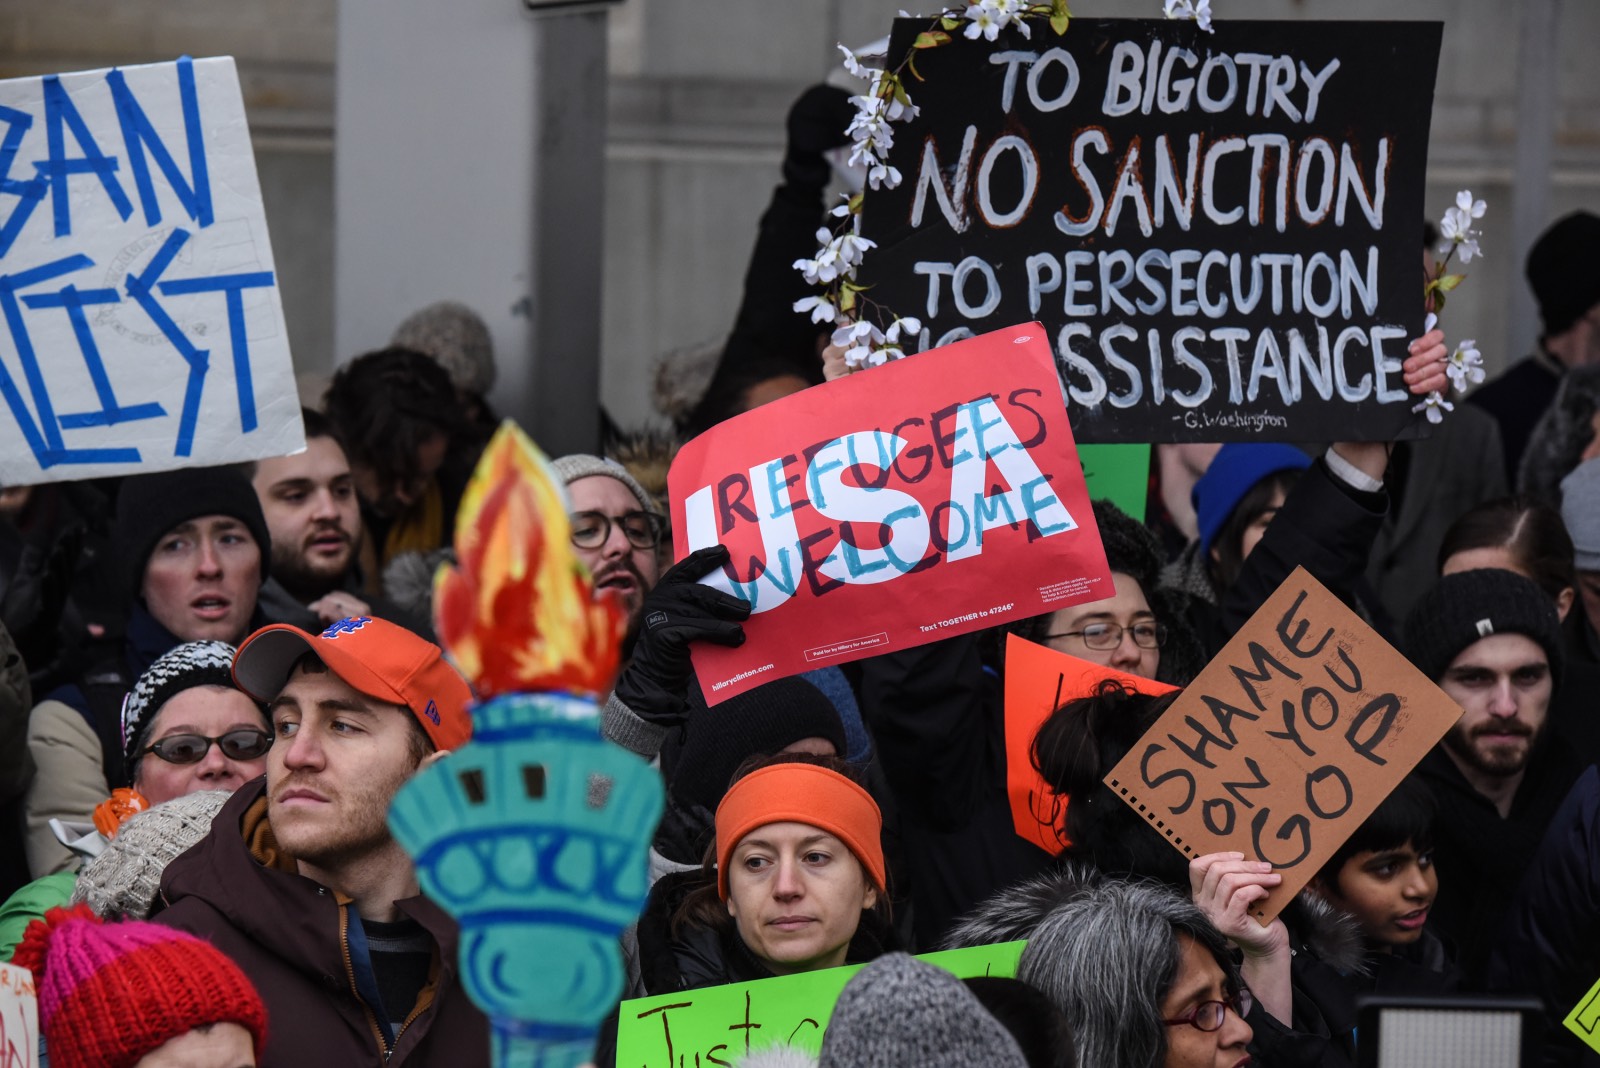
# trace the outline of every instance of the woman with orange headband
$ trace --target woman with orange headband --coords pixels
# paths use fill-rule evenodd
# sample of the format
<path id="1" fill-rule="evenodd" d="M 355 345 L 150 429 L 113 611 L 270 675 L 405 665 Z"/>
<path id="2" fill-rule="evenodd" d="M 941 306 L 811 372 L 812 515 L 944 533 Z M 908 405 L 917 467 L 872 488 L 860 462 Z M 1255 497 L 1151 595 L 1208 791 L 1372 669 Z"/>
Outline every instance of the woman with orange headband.
<path id="1" fill-rule="evenodd" d="M 640 964 L 646 993 L 655 994 L 809 971 L 872 959 L 885 949 L 879 937 L 888 933 L 886 879 L 879 808 L 868 792 L 848 776 L 849 765 L 832 758 L 786 753 L 764 761 L 735 781 L 717 808 L 715 853 L 692 892 L 652 900 L 639 926 Z"/>

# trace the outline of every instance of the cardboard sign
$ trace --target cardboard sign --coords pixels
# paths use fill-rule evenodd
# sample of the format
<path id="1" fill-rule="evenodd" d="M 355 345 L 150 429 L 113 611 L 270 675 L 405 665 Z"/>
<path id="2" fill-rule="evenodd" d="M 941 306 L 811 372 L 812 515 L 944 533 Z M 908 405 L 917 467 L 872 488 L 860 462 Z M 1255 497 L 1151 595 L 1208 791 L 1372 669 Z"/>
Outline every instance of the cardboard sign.
<path id="1" fill-rule="evenodd" d="M 230 57 L 170 63 L 0 81 L 0 391 L 7 413 L 0 421 L 0 484 L 26 484 L 242 461 L 290 453 L 305 446 L 272 254 L 237 75 Z"/>
<path id="2" fill-rule="evenodd" d="M 1190 859 L 1226 849 L 1272 864 L 1284 881 L 1250 911 L 1264 923 L 1270 922 L 1463 713 L 1455 703 L 1302 568 L 1297 568 L 1103 781 Z"/>
<path id="3" fill-rule="evenodd" d="M 668 475 L 677 555 L 719 543 L 730 548 L 731 563 L 702 581 L 752 602 L 745 643 L 735 650 L 697 642 L 692 655 L 708 703 L 714 704 L 767 681 L 815 668 L 884 653 L 1109 596 L 1111 582 L 1046 340 L 1037 324 L 1026 324 L 802 391 L 721 424 L 682 447 Z"/>
<path id="4" fill-rule="evenodd" d="M 1597 1053 L 1600 1053 L 1600 981 L 1596 981 L 1582 999 L 1567 1015 L 1563 1021 L 1564 1026 Z"/>
<path id="5" fill-rule="evenodd" d="M 922 320 L 933 347 L 1024 318 L 1041 320 L 1055 351 L 1076 437 L 1085 442 L 1390 439 L 1423 428 L 1400 374 L 1408 339 L 1420 335 L 1423 316 L 1418 242 L 1440 23 L 1219 20 L 1209 35 L 1191 21 L 1079 19 L 1060 37 L 1037 19 L 1029 39 L 1009 27 L 993 42 L 953 34 L 950 44 L 916 51 L 916 79 L 906 78 L 919 117 L 895 128 L 889 161 L 904 177 L 899 188 L 866 192 L 862 233 L 878 243 L 859 269 L 876 303 Z M 897 19 L 888 55 L 898 63 L 929 19 Z"/>
<path id="6" fill-rule="evenodd" d="M 1079 445 L 1078 450 L 1091 500 L 1108 500 L 1141 524 L 1145 519 L 1148 495 L 1151 445 L 1146 444 L 1123 445 Z"/>
<path id="7" fill-rule="evenodd" d="M 1137 693 L 1155 696 L 1172 692 L 1178 688 L 1098 664 L 1010 635 L 1007 639 L 1005 658 L 1004 717 L 1008 798 L 1017 834 L 1055 855 L 1070 845 L 1064 825 L 1068 799 L 1055 793 L 1033 767 L 1030 748 L 1039 729 L 1056 709 L 1068 701 L 1091 694 L 1103 681 L 1112 680 Z"/>
<path id="8" fill-rule="evenodd" d="M 750 1051 L 779 1043 L 817 1052 L 841 989 L 864 965 L 855 965 L 751 982 L 720 986 L 622 1002 L 620 1008 L 616 1068 L 678 1068 L 682 1065 L 726 1066 L 735 1064 Z M 1025 940 L 921 955 L 917 959 L 943 968 L 962 978 L 985 976 L 1014 977 Z"/>
<path id="9" fill-rule="evenodd" d="M 36 987 L 32 973 L 23 968 L 8 964 L 0 964 L 0 1068 L 34 1068 L 38 1064 L 39 1036 Z"/>

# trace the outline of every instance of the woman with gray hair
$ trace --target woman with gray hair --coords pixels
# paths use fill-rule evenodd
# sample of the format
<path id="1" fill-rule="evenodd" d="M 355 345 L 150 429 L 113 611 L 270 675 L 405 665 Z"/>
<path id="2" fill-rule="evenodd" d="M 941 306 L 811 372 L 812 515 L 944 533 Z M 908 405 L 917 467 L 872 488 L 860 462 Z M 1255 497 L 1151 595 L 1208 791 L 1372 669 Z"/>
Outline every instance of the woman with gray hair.
<path id="1" fill-rule="evenodd" d="M 1196 906 L 1167 887 L 1152 883 L 1106 880 L 1056 908 L 1033 933 L 1019 963 L 1018 978 L 1044 992 L 1061 1008 L 1073 1028 L 1080 1064 L 1097 1068 L 1245 1068 L 1253 1030 L 1242 1018 L 1250 1009 L 1250 996 L 1241 983 L 1223 936 Z"/>

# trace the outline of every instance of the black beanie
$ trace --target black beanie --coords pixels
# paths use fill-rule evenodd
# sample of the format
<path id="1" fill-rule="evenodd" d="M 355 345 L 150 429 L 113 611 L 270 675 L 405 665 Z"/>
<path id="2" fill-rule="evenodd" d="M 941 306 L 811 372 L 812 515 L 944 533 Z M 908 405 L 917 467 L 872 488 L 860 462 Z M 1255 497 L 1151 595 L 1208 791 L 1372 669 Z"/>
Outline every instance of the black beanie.
<path id="1" fill-rule="evenodd" d="M 773 754 L 802 739 L 816 736 L 830 740 L 840 756 L 847 750 L 843 727 L 838 710 L 818 688 L 801 678 L 786 678 L 765 684 L 707 708 L 697 687 L 690 688 L 685 734 L 670 736 L 662 750 L 662 766 L 672 794 L 680 804 L 715 811 L 739 766 L 752 756 Z"/>
<path id="2" fill-rule="evenodd" d="M 1148 598 L 1159 585 L 1160 575 L 1164 560 L 1159 541 L 1153 532 L 1107 500 L 1097 500 L 1092 503 L 1094 518 L 1100 534 L 1110 570 L 1130 575 L 1137 581 Z"/>
<path id="3" fill-rule="evenodd" d="M 243 474 L 235 467 L 196 467 L 129 477 L 123 481 L 117 497 L 113 540 L 121 556 L 128 594 L 137 600 L 141 592 L 146 565 L 159 540 L 179 524 L 201 517 L 219 514 L 235 518 L 244 524 L 260 549 L 260 578 L 266 582 L 271 554 L 271 543 L 257 494 Z"/>
<path id="4" fill-rule="evenodd" d="M 1477 569 L 1444 576 L 1415 604 L 1404 626 L 1405 653 L 1412 663 L 1431 679 L 1438 681 L 1461 651 L 1485 637 L 1507 633 L 1523 634 L 1545 650 L 1554 682 L 1559 683 L 1563 667 L 1563 651 L 1560 620 L 1551 598 L 1531 580 L 1504 569 Z"/>
<path id="5" fill-rule="evenodd" d="M 1600 246 L 1600 217 L 1585 211 L 1576 211 L 1562 218 L 1548 228 L 1533 245 L 1526 260 L 1525 274 L 1539 306 L 1545 336 L 1563 333 L 1600 301 L 1600 274 L 1590 264 L 1595 249 Z"/>

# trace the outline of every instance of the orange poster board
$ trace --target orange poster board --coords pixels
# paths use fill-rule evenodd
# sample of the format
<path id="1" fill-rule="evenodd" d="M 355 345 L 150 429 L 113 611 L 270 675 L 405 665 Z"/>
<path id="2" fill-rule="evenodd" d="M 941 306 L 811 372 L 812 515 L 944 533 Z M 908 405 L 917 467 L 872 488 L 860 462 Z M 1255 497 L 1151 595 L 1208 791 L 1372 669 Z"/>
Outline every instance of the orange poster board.
<path id="1" fill-rule="evenodd" d="M 1062 703 L 1091 694 L 1103 681 L 1113 680 L 1138 693 L 1154 696 L 1172 692 L 1176 687 L 1099 665 L 1011 635 L 1006 644 L 1004 696 L 1007 791 L 1016 833 L 1054 855 L 1070 844 L 1065 833 L 1066 798 L 1054 793 L 1032 765 L 1031 746 L 1040 727 Z"/>

